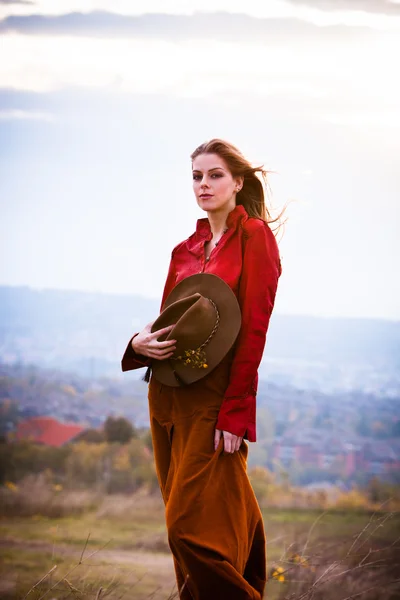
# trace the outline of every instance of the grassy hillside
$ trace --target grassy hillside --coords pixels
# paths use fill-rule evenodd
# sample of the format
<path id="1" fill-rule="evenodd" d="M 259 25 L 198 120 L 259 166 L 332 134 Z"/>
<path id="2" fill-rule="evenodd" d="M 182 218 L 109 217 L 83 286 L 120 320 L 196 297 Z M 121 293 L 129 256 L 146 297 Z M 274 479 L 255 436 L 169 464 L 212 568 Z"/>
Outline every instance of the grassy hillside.
<path id="1" fill-rule="evenodd" d="M 168 600 L 175 591 L 172 561 L 168 548 L 164 519 L 163 506 L 159 497 L 139 493 L 132 496 L 115 496 L 95 499 L 96 507 L 83 512 L 79 515 L 52 519 L 37 515 L 27 518 L 9 518 L 0 522 L 0 528 L 3 563 L 0 569 L 0 592 L 3 599 L 24 598 L 29 591 L 29 598 L 35 600 L 42 598 L 98 598 L 99 589 L 101 598 L 120 599 L 124 598 Z M 287 598 L 300 599 L 342 600 L 369 588 L 373 588 L 361 598 L 369 600 L 393 600 L 400 591 L 399 583 L 392 584 L 398 577 L 398 544 L 396 540 L 400 534 L 400 514 L 374 514 L 351 512 L 326 512 L 311 510 L 300 511 L 268 509 L 263 511 L 267 538 L 269 580 L 265 597 L 271 600 Z M 43 581 L 34 589 L 35 584 L 44 577 Z"/>

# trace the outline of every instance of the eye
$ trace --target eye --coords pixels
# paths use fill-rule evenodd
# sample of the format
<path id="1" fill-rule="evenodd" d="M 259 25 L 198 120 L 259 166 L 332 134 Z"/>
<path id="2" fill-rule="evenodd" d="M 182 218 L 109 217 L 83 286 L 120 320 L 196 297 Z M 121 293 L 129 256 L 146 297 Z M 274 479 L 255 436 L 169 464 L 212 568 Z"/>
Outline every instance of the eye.
<path id="1" fill-rule="evenodd" d="M 223 174 L 221 173 L 214 173 L 210 176 L 213 178 L 219 178 L 223 177 Z"/>
<path id="2" fill-rule="evenodd" d="M 195 181 L 199 181 L 201 179 L 201 175 L 195 174 L 193 174 L 193 180 Z"/>

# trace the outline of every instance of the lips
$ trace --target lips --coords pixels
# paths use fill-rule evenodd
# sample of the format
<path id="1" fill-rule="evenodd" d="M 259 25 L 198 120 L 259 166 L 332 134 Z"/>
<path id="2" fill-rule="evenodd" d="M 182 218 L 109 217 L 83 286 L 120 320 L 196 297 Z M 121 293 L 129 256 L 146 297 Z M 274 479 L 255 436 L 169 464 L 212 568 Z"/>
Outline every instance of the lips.
<path id="1" fill-rule="evenodd" d="M 200 198 L 207 199 L 212 197 L 212 195 L 210 194 L 202 194 L 201 193 Z"/>

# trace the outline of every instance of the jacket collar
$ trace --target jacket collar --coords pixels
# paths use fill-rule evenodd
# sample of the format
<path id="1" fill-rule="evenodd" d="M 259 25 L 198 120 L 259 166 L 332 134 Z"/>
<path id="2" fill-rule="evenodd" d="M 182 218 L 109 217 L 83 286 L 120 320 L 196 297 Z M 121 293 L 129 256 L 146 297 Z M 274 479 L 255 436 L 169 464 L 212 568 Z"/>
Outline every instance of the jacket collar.
<path id="1" fill-rule="evenodd" d="M 228 214 L 227 221 L 227 226 L 230 230 L 232 228 L 236 230 L 242 220 L 243 219 L 248 217 L 247 213 L 243 205 L 236 205 L 234 209 Z M 211 231 L 210 224 L 208 218 L 197 219 L 196 232 L 196 238 L 211 238 Z"/>

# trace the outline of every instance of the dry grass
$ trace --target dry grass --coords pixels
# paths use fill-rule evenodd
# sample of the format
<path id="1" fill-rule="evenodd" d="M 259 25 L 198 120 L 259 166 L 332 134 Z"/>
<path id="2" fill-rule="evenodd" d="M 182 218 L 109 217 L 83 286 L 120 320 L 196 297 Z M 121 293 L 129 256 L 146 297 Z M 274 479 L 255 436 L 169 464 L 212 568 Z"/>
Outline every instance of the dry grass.
<path id="1" fill-rule="evenodd" d="M 279 598 L 283 600 L 348 600 L 361 597 L 365 600 L 393 600 L 400 597 L 400 569 L 399 548 L 400 534 L 395 514 L 388 513 L 384 515 L 373 514 L 363 528 L 356 534 L 345 537 L 341 540 L 317 539 L 313 544 L 309 544 L 312 532 L 310 530 L 304 543 L 294 542 L 284 551 L 271 573 L 272 579 L 280 580 L 283 587 Z M 376 536 L 378 530 L 380 534 L 378 543 Z"/>
<path id="2" fill-rule="evenodd" d="M 121 600 L 125 598 L 164 600 L 176 596 L 172 560 L 169 551 L 164 521 L 164 508 L 159 495 L 149 495 L 143 490 L 131 496 L 119 495 L 105 496 L 88 492 L 78 492 L 56 489 L 44 479 L 24 480 L 18 488 L 1 490 L 1 509 L 8 517 L 0 521 L 3 562 L 0 572 L 0 596 L 6 599 L 35 600 L 76 598 Z M 266 594 L 269 600 L 349 600 L 356 597 L 365 600 L 393 600 L 400 595 L 397 554 L 399 549 L 400 515 L 387 512 L 343 511 L 287 510 L 264 508 L 264 517 L 267 536 L 269 578 Z"/>
<path id="3" fill-rule="evenodd" d="M 99 591 L 102 598 L 108 597 L 117 600 L 121 598 L 137 598 L 141 600 L 152 597 L 158 600 L 165 600 L 166 596 L 165 590 L 174 591 L 174 578 L 172 568 L 172 561 L 169 556 L 158 561 L 151 556 L 113 552 L 105 548 L 97 548 L 93 551 L 90 542 L 82 557 L 82 548 L 79 552 L 69 553 L 58 547 L 43 549 L 39 547 L 35 552 L 27 549 L 4 553 L 5 563 L 4 567 L 8 566 L 8 570 L 2 573 L 0 588 L 0 597 L 8 600 L 17 599 L 39 600 L 43 598 L 62 599 L 77 597 L 84 599 L 96 598 Z"/>
<path id="4" fill-rule="evenodd" d="M 92 490 L 72 490 L 64 491 L 60 485 L 49 482 L 45 474 L 27 476 L 16 485 L 12 484 L 0 487 L 0 516 L 15 517 L 28 517 L 39 515 L 54 518 L 69 516 L 77 516 L 95 508 L 101 500 L 101 496 Z"/>
<path id="5" fill-rule="evenodd" d="M 320 528 L 329 513 L 323 513 L 308 526 L 303 527 L 295 540 L 283 532 L 279 539 L 270 540 L 269 545 L 281 548 L 281 554 L 270 562 L 270 577 L 267 587 L 266 596 L 270 600 L 349 600 L 355 598 L 366 600 L 393 600 L 400 595 L 398 540 L 394 535 L 399 523 L 398 516 L 389 513 L 385 515 L 371 515 L 359 531 L 335 538 L 321 535 Z M 47 542 L 26 542 L 14 540 L 14 547 L 5 544 L 5 576 L 0 590 L 2 598 L 13 598 L 39 600 L 46 598 L 66 599 L 70 598 L 93 599 L 98 597 L 119 600 L 126 598 L 165 600 L 177 597 L 170 555 L 143 551 L 137 552 L 120 550 L 119 546 L 111 539 L 99 546 L 99 532 L 95 531 L 97 541 L 93 544 L 91 535 L 87 536 L 81 548 L 74 544 L 67 546 L 52 545 Z M 288 519 L 293 525 L 293 514 L 288 514 Z"/>

